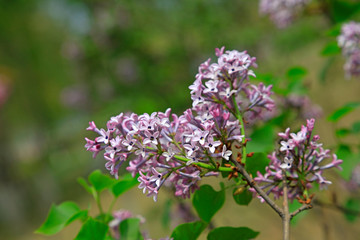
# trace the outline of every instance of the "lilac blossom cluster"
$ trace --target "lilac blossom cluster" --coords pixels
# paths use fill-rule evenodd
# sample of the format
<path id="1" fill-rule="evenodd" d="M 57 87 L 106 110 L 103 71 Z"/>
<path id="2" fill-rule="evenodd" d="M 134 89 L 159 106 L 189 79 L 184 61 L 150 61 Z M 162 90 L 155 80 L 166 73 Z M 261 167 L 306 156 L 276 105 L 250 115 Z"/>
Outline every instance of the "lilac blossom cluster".
<path id="1" fill-rule="evenodd" d="M 260 13 L 265 15 L 269 15 L 271 20 L 275 23 L 278 28 L 284 28 L 286 27 L 293 22 L 294 18 L 299 14 L 309 2 L 311 0 L 261 0 L 260 3 L 259 9 Z"/>
<path id="2" fill-rule="evenodd" d="M 262 109 L 271 110 L 275 107 L 271 97 L 271 86 L 267 87 L 261 83 L 257 86 L 247 82 L 250 75 L 255 76 L 249 67 L 256 66 L 255 59 L 249 56 L 246 52 L 230 51 L 224 52 L 224 47 L 215 51 L 219 61 L 210 65 L 210 59 L 201 65 L 195 81 L 190 87 L 193 101 L 193 109 L 188 109 L 180 116 L 171 113 L 170 108 L 165 112 L 157 112 L 150 114 L 120 114 L 108 120 L 106 129 L 98 129 L 94 122 L 90 122 L 88 129 L 99 135 L 93 140 L 86 138 L 86 150 L 93 152 L 94 157 L 102 151 L 106 162 L 105 167 L 117 178 L 119 168 L 124 162 L 128 162 L 127 171 L 131 172 L 134 178 L 138 173 L 139 188 L 156 201 L 159 190 L 165 183 L 174 188 L 175 196 L 188 197 L 198 186 L 198 182 L 202 177 L 218 175 L 219 171 L 232 172 L 231 168 L 219 167 L 222 160 L 228 161 L 232 154 L 231 147 L 233 142 L 242 142 L 244 137 L 242 133 L 239 113 L 248 113 L 248 118 L 255 118 L 261 116 Z"/>
<path id="3" fill-rule="evenodd" d="M 343 25 L 341 29 L 341 35 L 338 36 L 337 41 L 338 39 L 338 44 L 342 49 L 342 53 L 346 60 L 344 67 L 347 77 L 356 76 L 360 76 L 360 23 L 356 22 L 350 22 Z"/>
<path id="4" fill-rule="evenodd" d="M 249 77 L 251 76 L 255 77 L 254 71 L 248 68 L 253 67 L 257 67 L 255 58 L 248 55 L 246 51 L 242 52 L 234 50 L 224 52 L 225 48 L 223 47 L 220 49 L 216 49 L 215 53 L 219 60 L 215 63 L 212 63 L 210 58 L 199 66 L 199 71 L 194 82 L 189 88 L 191 91 L 191 98 L 193 101 L 193 108 L 199 116 L 198 118 L 202 120 L 207 120 L 210 116 L 209 111 L 212 107 L 225 106 L 234 116 L 237 108 L 245 115 L 246 120 L 252 120 L 260 117 L 264 110 L 272 111 L 275 106 L 273 99 L 271 99 L 272 91 L 272 85 L 266 86 L 262 83 L 256 85 L 248 83 Z"/>
<path id="5" fill-rule="evenodd" d="M 312 188 L 314 183 L 318 183 L 321 189 L 332 183 L 323 177 L 323 172 L 328 169 L 335 168 L 341 169 L 340 165 L 343 161 L 337 158 L 335 154 L 330 155 L 330 150 L 322 148 L 322 144 L 318 142 L 320 136 L 316 135 L 312 136 L 315 120 L 313 119 L 307 120 L 307 126 L 302 126 L 300 131 L 296 133 L 290 133 L 290 128 L 286 129 L 285 133 L 280 133 L 277 135 L 281 138 L 280 142 L 281 146 L 278 153 L 274 152 L 270 155 L 268 155 L 270 162 L 264 175 L 258 172 L 256 177 L 254 179 L 268 195 L 272 193 L 276 199 L 283 195 L 283 187 L 282 183 L 283 179 L 283 171 L 285 171 L 288 190 L 288 195 L 289 199 L 293 200 L 296 198 L 309 197 L 308 190 Z M 331 159 L 330 163 L 323 163 L 324 159 Z M 249 190 L 255 192 L 254 188 Z"/>
<path id="6" fill-rule="evenodd" d="M 297 110 L 298 116 L 300 118 L 305 120 L 311 118 L 318 118 L 322 116 L 322 110 L 320 106 L 313 103 L 309 97 L 305 95 L 290 94 L 287 96 L 280 100 L 282 104 L 285 109 L 293 109 Z"/>

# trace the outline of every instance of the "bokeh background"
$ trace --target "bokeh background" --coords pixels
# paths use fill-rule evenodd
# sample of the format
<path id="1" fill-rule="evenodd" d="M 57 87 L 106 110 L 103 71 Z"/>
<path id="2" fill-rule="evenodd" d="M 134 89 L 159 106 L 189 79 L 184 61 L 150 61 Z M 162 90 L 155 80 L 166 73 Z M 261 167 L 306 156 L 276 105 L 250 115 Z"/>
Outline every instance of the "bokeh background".
<path id="1" fill-rule="evenodd" d="M 89 203 L 94 204 L 76 181 L 77 177 L 85 177 L 96 168 L 105 171 L 103 158 L 92 159 L 91 154 L 84 149 L 84 137 L 92 135 L 85 130 L 89 121 L 95 120 L 98 126 L 104 126 L 109 118 L 121 112 L 132 111 L 140 114 L 145 112 L 164 111 L 169 107 L 178 114 L 192 105 L 188 87 L 194 80 L 198 65 L 210 57 L 215 58 L 214 48 L 224 46 L 228 49 L 248 50 L 249 54 L 257 57 L 258 68 L 255 72 L 261 77 L 283 79 L 290 67 L 301 66 L 308 70 L 305 81 L 308 94 L 314 103 L 322 108 L 323 115 L 316 128 L 326 146 L 334 145 L 337 141 L 333 134 L 334 126 L 326 121 L 326 117 L 337 108 L 348 102 L 359 100 L 360 80 L 356 79 L 345 80 L 342 68 L 344 61 L 341 55 L 329 58 L 319 54 L 326 43 L 335 39 L 325 33 L 334 23 L 322 14 L 307 14 L 286 29 L 278 29 L 266 18 L 258 14 L 258 1 L 240 0 L 106 0 L 0 0 L 0 239 L 73 239 L 81 225 L 74 223 L 61 233 L 51 237 L 44 237 L 33 233 L 45 219 L 51 204 L 67 200 L 79 201 L 86 208 Z M 296 223 L 293 229 L 293 239 L 355 239 L 360 233 L 358 222 L 348 223 L 340 212 L 333 210 L 317 208 Z M 270 209 L 254 200 L 248 208 L 237 206 L 229 198 L 224 209 L 219 212 L 215 225 L 248 226 L 261 232 L 258 239 L 281 239 L 281 222 Z M 158 204 L 142 195 L 138 189 L 133 189 L 118 200 L 117 207 L 131 210 L 148 218 L 145 227 L 153 238 L 159 238 L 170 234 L 172 226 L 163 227 L 161 215 L 167 203 L 168 194 L 161 192 Z M 347 126 L 360 117 L 356 111 L 340 121 L 339 126 Z M 331 188 L 334 192 L 344 187 L 336 181 Z M 110 202 L 105 195 L 103 203 Z"/>

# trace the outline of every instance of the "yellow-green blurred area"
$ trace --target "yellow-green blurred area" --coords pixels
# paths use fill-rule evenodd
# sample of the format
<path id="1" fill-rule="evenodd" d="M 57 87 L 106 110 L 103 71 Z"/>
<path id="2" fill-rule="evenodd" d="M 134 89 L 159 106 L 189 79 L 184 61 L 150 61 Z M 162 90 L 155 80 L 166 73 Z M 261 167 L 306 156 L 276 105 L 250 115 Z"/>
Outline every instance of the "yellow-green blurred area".
<path id="1" fill-rule="evenodd" d="M 95 204 L 76 181 L 79 176 L 85 177 L 96 168 L 106 172 L 102 156 L 92 159 L 92 153 L 84 151 L 85 137 L 94 138 L 93 134 L 86 131 L 89 121 L 95 121 L 98 127 L 105 127 L 107 119 L 119 113 L 131 111 L 140 114 L 145 112 L 164 111 L 169 107 L 179 114 L 192 105 L 188 86 L 194 81 L 198 66 L 210 57 L 215 58 L 214 49 L 225 45 L 227 49 L 246 50 L 252 56 L 256 56 L 259 67 L 254 72 L 260 75 L 270 74 L 275 78 L 283 78 L 291 66 L 302 66 L 308 70 L 305 83 L 312 101 L 323 108 L 323 117 L 317 121 L 316 130 L 327 147 L 335 144 L 334 127 L 325 119 L 331 112 L 348 102 L 359 101 L 360 79 L 345 80 L 343 69 L 344 60 L 340 54 L 330 59 L 319 54 L 327 42 L 336 40 L 326 34 L 332 23 L 320 14 L 313 14 L 302 17 L 287 29 L 277 29 L 269 20 L 258 13 L 258 1 L 242 0 L 37 0 L 0 0 L 0 82 L 5 90 L 0 103 L 0 239 L 73 239 L 79 229 L 80 223 L 72 224 L 66 232 L 50 237 L 44 237 L 32 233 L 44 221 L 51 204 L 68 200 L 79 201 L 85 209 L 90 201 L 96 214 Z M 215 225 L 248 226 L 261 233 L 257 239 L 281 239 L 281 221 L 268 206 L 260 204 L 256 198 L 248 208 L 236 206 L 229 195 L 225 208 L 215 216 Z M 360 222 L 348 223 L 340 212 L 317 208 L 303 218 L 293 229 L 293 239 L 357 239 L 360 233 L 356 226 Z M 160 192 L 159 202 L 155 203 L 135 188 L 120 198 L 117 207 L 130 210 L 147 218 L 146 228 L 154 239 L 170 235 L 171 229 L 162 228 L 160 216 L 169 194 Z M 354 111 L 337 124 L 346 127 L 360 117 L 359 111 Z M 331 190 L 342 190 L 342 185 L 334 180 Z M 111 202 L 105 197 L 104 204 Z M 219 186 L 214 179 L 214 186 Z"/>

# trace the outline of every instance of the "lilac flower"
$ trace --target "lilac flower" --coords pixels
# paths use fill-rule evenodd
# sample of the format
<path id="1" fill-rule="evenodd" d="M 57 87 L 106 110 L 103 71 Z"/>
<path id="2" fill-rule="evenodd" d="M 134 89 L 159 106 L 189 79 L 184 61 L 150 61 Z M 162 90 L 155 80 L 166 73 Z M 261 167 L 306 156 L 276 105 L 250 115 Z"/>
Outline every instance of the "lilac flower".
<path id="1" fill-rule="evenodd" d="M 145 144 L 153 143 L 151 144 L 156 145 L 158 144 L 157 137 L 159 136 L 159 132 L 150 133 L 150 132 L 146 130 L 145 132 L 144 130 L 144 133 L 146 137 L 145 139 L 144 137 L 143 144 L 147 145 Z"/>
<path id="2" fill-rule="evenodd" d="M 199 148 L 196 144 L 195 142 L 190 142 L 190 144 L 184 144 L 184 148 L 187 150 L 187 156 L 189 156 L 193 155 L 193 153 L 197 151 Z"/>
<path id="3" fill-rule="evenodd" d="M 163 152 L 162 155 L 162 156 L 166 157 L 166 161 L 168 162 L 177 152 L 177 151 L 173 145 L 170 145 L 168 148 L 167 152 Z"/>
<path id="4" fill-rule="evenodd" d="M 206 144 L 205 143 L 206 137 L 209 133 L 209 131 L 203 131 L 203 132 L 199 130 L 195 130 L 193 137 L 191 140 L 195 142 L 199 142 L 202 145 Z"/>
<path id="5" fill-rule="evenodd" d="M 291 140 L 287 141 L 281 141 L 280 144 L 281 144 L 280 151 L 288 151 L 293 149 L 293 147 L 290 143 Z"/>
<path id="6" fill-rule="evenodd" d="M 232 151 L 231 150 L 227 150 L 226 146 L 224 145 L 223 144 L 222 155 L 221 153 L 222 158 L 223 158 L 228 161 L 229 161 L 230 156 L 232 155 Z"/>
<path id="7" fill-rule="evenodd" d="M 204 93 L 214 93 L 218 92 L 217 86 L 219 82 L 218 80 L 211 80 L 209 81 L 208 81 L 205 83 L 206 87 L 203 92 Z"/>
<path id="8" fill-rule="evenodd" d="M 264 14 L 265 15 L 269 15 L 271 20 L 275 23 L 278 28 L 284 28 L 291 24 L 296 17 L 304 8 L 309 2 L 309 0 L 261 0 L 260 3 L 260 13 Z"/>
<path id="9" fill-rule="evenodd" d="M 221 142 L 219 141 L 214 141 L 212 137 L 209 137 L 207 143 L 206 141 L 205 147 L 209 149 L 211 153 L 214 153 L 217 146 L 221 145 Z"/>
<path id="10" fill-rule="evenodd" d="M 116 138 L 110 140 L 110 145 L 112 145 L 105 148 L 106 153 L 110 155 L 111 158 L 114 158 L 115 154 L 121 150 L 121 145 L 120 147 L 121 142 L 121 138 L 118 136 L 116 136 Z"/>
<path id="11" fill-rule="evenodd" d="M 360 76 L 360 23 L 353 21 L 342 25 L 341 31 L 341 35 L 337 37 L 339 47 L 342 48 L 342 53 L 346 60 L 344 67 L 345 72 L 347 77 L 349 78 L 352 76 Z"/>
<path id="12" fill-rule="evenodd" d="M 224 96 L 225 98 L 229 98 L 234 94 L 236 94 L 236 91 L 235 90 L 231 90 L 231 88 L 230 87 L 226 88 L 223 92 L 222 90 L 219 94 L 220 96 Z"/>
<path id="13" fill-rule="evenodd" d="M 127 139 L 123 140 L 122 144 L 127 147 L 127 150 L 130 151 L 131 151 L 135 144 L 136 144 L 136 140 L 131 138 L 133 137 L 129 134 L 128 135 L 127 133 L 126 138 Z"/>
<path id="14" fill-rule="evenodd" d="M 235 50 L 227 51 L 223 48 L 215 50 L 217 59 L 213 64 L 210 58 L 200 65 L 193 84 L 189 87 L 193 101 L 192 108 L 187 110 L 180 116 L 171 113 L 171 108 L 165 111 L 138 115 L 134 113 L 125 114 L 121 113 L 109 120 L 106 125 L 107 129 L 98 129 L 94 122 L 90 122 L 87 129 L 97 134 L 94 141 L 86 138 L 86 150 L 93 152 L 95 156 L 102 151 L 106 161 L 105 166 L 116 178 L 120 167 L 124 162 L 128 162 L 126 169 L 134 177 L 138 174 L 139 187 L 146 194 L 156 200 L 161 186 L 174 186 L 176 196 L 187 198 L 198 186 L 198 182 L 202 177 L 218 175 L 216 168 L 212 169 L 214 162 L 220 162 L 224 159 L 229 160 L 232 152 L 225 147 L 230 146 L 235 142 L 240 142 L 244 139 L 238 117 L 232 114 L 240 110 L 242 114 L 255 111 L 259 113 L 272 109 L 271 87 L 260 84 L 256 86 L 248 83 L 250 76 L 256 77 L 251 68 L 256 67 L 255 58 L 248 55 L 246 51 L 240 52 Z M 199 164 L 208 164 L 210 168 L 199 168 Z M 216 150 L 218 146 L 222 146 L 222 152 Z"/>
<path id="15" fill-rule="evenodd" d="M 109 136 L 110 132 L 108 131 L 103 130 L 105 129 L 100 129 L 100 136 L 96 138 L 96 142 L 100 143 L 102 142 L 106 144 L 110 143 L 109 142 L 109 138 L 110 138 Z"/>
<path id="16" fill-rule="evenodd" d="M 293 159 L 291 158 L 285 157 L 284 159 L 284 163 L 283 163 L 279 166 L 283 169 L 290 169 L 292 165 L 293 161 Z"/>
<path id="17" fill-rule="evenodd" d="M 330 150 L 325 149 L 316 141 L 320 138 L 316 135 L 312 137 L 312 133 L 314 126 L 315 119 L 309 119 L 306 126 L 302 126 L 300 131 L 297 133 L 291 133 L 287 128 L 286 132 L 278 135 L 285 140 L 280 142 L 282 146 L 280 148 L 281 153 L 274 152 L 268 156 L 270 163 L 266 168 L 266 172 L 263 176 L 259 171 L 257 175 L 254 179 L 266 192 L 268 194 L 272 193 L 276 199 L 277 198 L 283 195 L 282 176 L 282 169 L 286 169 L 287 184 L 289 190 L 288 194 L 290 201 L 298 197 L 303 197 L 304 193 L 308 193 L 314 182 L 320 184 L 321 189 L 332 183 L 323 176 L 324 171 L 335 167 L 339 169 L 343 160 L 337 159 L 336 154 L 330 155 Z M 287 149 L 287 144 L 291 141 L 295 144 L 290 152 Z M 325 159 L 329 159 L 332 156 L 332 161 L 327 164 L 321 164 Z M 290 134 L 291 139 L 288 138 Z"/>

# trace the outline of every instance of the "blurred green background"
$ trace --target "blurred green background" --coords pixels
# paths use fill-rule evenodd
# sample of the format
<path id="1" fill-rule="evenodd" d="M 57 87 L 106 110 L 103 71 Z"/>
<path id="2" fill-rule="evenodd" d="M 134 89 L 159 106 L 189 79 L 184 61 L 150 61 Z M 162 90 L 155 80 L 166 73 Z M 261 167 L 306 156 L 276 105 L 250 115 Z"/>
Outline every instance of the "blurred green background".
<path id="1" fill-rule="evenodd" d="M 94 160 L 84 148 L 84 136 L 93 137 L 86 129 L 88 122 L 94 120 L 101 128 L 109 118 L 121 112 L 130 111 L 138 113 L 164 111 L 170 106 L 176 114 L 192 106 L 188 87 L 194 80 L 198 65 L 210 57 L 215 58 L 214 48 L 224 46 L 228 49 L 247 50 L 251 56 L 256 56 L 259 67 L 255 71 L 258 75 L 282 78 L 291 66 L 302 66 L 308 69 L 305 84 L 313 101 L 322 107 L 325 116 L 349 101 L 359 101 L 360 80 L 345 80 L 342 68 L 344 61 L 340 55 L 330 59 L 320 56 L 321 50 L 326 43 L 335 39 L 325 34 L 333 22 L 320 15 L 304 16 L 285 30 L 279 30 L 266 18 L 258 15 L 258 1 L 240 0 L 106 0 L 0 0 L 0 88 L 5 89 L 0 101 L 0 239 L 70 239 L 77 234 L 71 230 L 65 235 L 46 238 L 32 233 L 44 220 L 51 203 L 79 199 L 86 205 L 86 194 L 76 182 L 77 177 L 84 176 L 96 168 L 105 170 L 102 156 Z M 253 229 L 263 231 L 258 239 L 280 239 L 280 224 L 267 224 L 274 217 L 270 210 L 254 202 L 250 209 L 224 210 L 220 223 L 237 226 L 236 222 L 229 222 L 228 215 L 239 215 L 233 219 L 242 219 L 242 225 L 255 224 Z M 121 200 L 120 207 L 132 209 L 137 213 L 151 218 L 147 221 L 160 225 L 156 214 L 147 208 L 161 209 L 161 201 L 157 205 L 134 189 L 133 193 Z M 316 128 L 326 146 L 336 142 L 332 132 L 332 126 L 323 119 Z M 158 238 L 172 232 L 159 228 L 150 230 L 151 236 Z M 355 113 L 343 119 L 339 124 L 344 126 L 360 117 Z M 303 239 L 304 227 L 295 227 L 294 239 Z M 360 232 L 353 226 L 348 226 L 348 240 Z M 322 225 L 309 231 L 318 232 L 318 237 L 305 239 L 320 239 L 324 235 Z M 332 230 L 333 239 L 339 239 L 341 227 Z M 145 206 L 137 207 L 134 196 L 140 196 Z M 337 226 L 347 225 L 343 218 L 330 211 L 338 218 Z M 77 231 L 79 226 L 75 224 L 72 230 Z M 312 214 L 313 219 L 322 219 Z"/>

